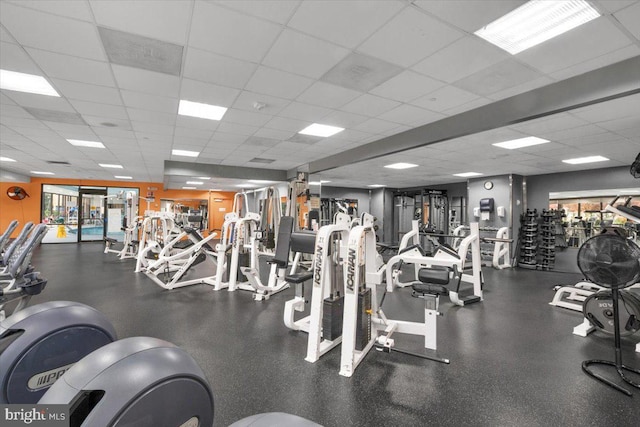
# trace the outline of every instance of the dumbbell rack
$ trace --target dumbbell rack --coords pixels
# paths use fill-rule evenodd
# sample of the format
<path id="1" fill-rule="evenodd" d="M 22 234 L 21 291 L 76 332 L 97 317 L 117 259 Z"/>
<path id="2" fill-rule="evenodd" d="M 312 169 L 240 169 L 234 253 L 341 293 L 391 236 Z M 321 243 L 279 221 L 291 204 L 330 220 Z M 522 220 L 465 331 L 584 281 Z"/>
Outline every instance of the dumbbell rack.
<path id="1" fill-rule="evenodd" d="M 537 269 L 538 265 L 537 259 L 538 251 L 538 217 L 537 210 L 526 209 L 528 210 L 520 216 L 519 246 L 520 248 L 519 253 L 518 266 L 524 268 L 533 269 Z"/>
<path id="2" fill-rule="evenodd" d="M 551 210 L 543 209 L 541 216 L 542 218 L 542 222 L 540 226 L 540 240 L 539 251 L 541 258 L 538 267 L 544 270 L 548 270 L 553 269 L 555 262 L 555 226 L 554 219 L 556 215 L 555 211 Z"/>

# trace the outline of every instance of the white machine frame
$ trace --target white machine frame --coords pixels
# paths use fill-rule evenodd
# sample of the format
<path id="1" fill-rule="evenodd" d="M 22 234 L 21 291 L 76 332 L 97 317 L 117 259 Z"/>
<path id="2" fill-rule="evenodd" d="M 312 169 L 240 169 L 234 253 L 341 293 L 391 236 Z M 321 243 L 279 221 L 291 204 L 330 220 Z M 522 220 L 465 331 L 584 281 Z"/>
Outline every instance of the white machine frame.
<path id="1" fill-rule="evenodd" d="M 125 211 L 126 227 L 123 229 L 124 233 L 123 248 L 119 250 L 111 249 L 111 245 L 115 242 L 109 239 L 105 239 L 105 248 L 104 253 L 117 253 L 120 260 L 125 259 L 136 258 L 138 253 L 138 228 L 142 219 L 141 217 L 137 216 L 138 206 L 138 198 L 136 192 L 132 191 L 127 191 L 126 193 L 118 194 L 118 198 L 124 199 L 125 205 Z"/>
<path id="2" fill-rule="evenodd" d="M 473 295 L 483 300 L 482 278 L 481 267 L 480 240 L 478 223 L 471 223 L 470 228 L 471 232 L 461 242 L 457 252 L 459 259 L 443 252 L 437 254 L 433 257 L 422 256 L 418 249 L 411 250 L 393 257 L 386 263 L 386 286 L 388 292 L 393 292 L 394 287 L 403 287 L 410 286 L 412 282 L 401 283 L 397 281 L 397 273 L 394 269 L 395 265 L 401 262 L 415 265 L 415 280 L 417 280 L 418 269 L 423 267 L 440 266 L 453 267 L 454 264 L 462 274 L 460 281 L 473 284 Z M 449 297 L 453 303 L 460 306 L 465 306 L 464 302 L 456 291 L 449 291 Z M 472 270 L 471 274 L 464 273 L 464 269 L 467 264 L 467 252 L 471 250 L 471 258 Z"/>
<path id="3" fill-rule="evenodd" d="M 379 305 L 377 295 L 377 285 L 381 284 L 385 269 L 376 269 L 376 244 L 375 233 L 371 224 L 363 224 L 352 229 L 349 234 L 348 243 L 347 265 L 344 270 L 345 290 L 343 329 L 340 369 L 339 374 L 343 376 L 351 377 L 356 369 L 373 346 L 377 344 L 387 349 L 394 348 L 395 342 L 391 335 L 395 333 L 400 333 L 423 336 L 425 340 L 425 348 L 436 350 L 437 335 L 436 318 L 439 314 L 436 307 L 425 308 L 425 321 L 421 323 L 399 320 L 395 320 L 387 318 Z M 371 330 L 370 338 L 362 350 L 356 350 L 356 341 L 358 317 L 358 301 L 363 282 L 365 290 L 370 290 L 371 310 L 366 310 Z M 448 363 L 447 359 L 431 358 L 442 362 Z"/>
<path id="4" fill-rule="evenodd" d="M 176 227 L 173 218 L 173 214 L 165 212 L 152 212 L 144 220 L 141 227 L 141 236 L 139 244 L 135 272 L 140 272 L 149 265 L 150 260 L 146 258 L 149 252 L 154 252 L 158 254 L 162 251 L 162 247 L 173 240 L 180 232 Z"/>

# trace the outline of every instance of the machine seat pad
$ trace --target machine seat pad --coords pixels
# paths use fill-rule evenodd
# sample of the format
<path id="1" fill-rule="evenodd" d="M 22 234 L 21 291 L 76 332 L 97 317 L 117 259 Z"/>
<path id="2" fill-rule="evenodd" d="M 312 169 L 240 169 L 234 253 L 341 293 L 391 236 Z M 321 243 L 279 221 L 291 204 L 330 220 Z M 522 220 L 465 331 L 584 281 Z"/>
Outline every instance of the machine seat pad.
<path id="1" fill-rule="evenodd" d="M 442 285 L 448 285 L 450 280 L 449 275 L 451 270 L 447 267 L 441 266 L 435 266 L 428 268 L 421 268 L 418 273 L 418 279 L 423 283 Z"/>
<path id="2" fill-rule="evenodd" d="M 254 415 L 240 420 L 232 424 L 230 427 L 321 427 L 321 425 L 295 415 L 277 412 L 273 412 L 269 413 L 266 413 Z"/>
<path id="3" fill-rule="evenodd" d="M 288 260 L 286 261 L 275 259 L 275 256 L 266 256 L 265 259 L 266 263 L 271 264 L 276 264 L 278 267 L 283 268 L 287 267 L 288 263 Z"/>
<path id="4" fill-rule="evenodd" d="M 414 292 L 421 294 L 436 295 L 448 295 L 449 291 L 446 287 L 440 285 L 421 283 L 422 282 L 417 282 L 411 285 Z"/>
<path id="5" fill-rule="evenodd" d="M 179 249 L 185 249 L 193 245 L 193 241 L 192 243 L 191 241 L 187 239 L 175 243 L 174 248 Z"/>
<path id="6" fill-rule="evenodd" d="M 113 244 L 117 243 L 117 239 L 113 238 L 105 237 L 104 240 L 105 242 L 109 242 L 109 243 Z"/>
<path id="7" fill-rule="evenodd" d="M 285 276 L 285 281 L 289 283 L 297 284 L 299 283 L 303 283 L 313 278 L 313 272 L 299 272 L 301 273 L 296 273 L 288 275 Z"/>

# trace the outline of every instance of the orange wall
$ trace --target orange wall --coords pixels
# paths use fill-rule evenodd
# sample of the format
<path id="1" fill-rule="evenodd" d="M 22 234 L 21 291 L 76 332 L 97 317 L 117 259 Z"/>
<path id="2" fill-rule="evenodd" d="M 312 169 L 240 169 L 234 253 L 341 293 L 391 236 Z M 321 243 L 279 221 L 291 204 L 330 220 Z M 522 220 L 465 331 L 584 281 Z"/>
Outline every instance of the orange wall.
<path id="1" fill-rule="evenodd" d="M 12 237 L 17 236 L 23 224 L 29 221 L 39 223 L 41 219 L 41 190 L 43 184 L 63 185 L 79 185 L 138 188 L 140 196 L 146 197 L 151 188 L 158 188 L 152 192 L 155 200 L 149 204 L 149 210 L 160 211 L 160 199 L 170 199 L 178 202 L 182 199 L 201 199 L 208 200 L 209 214 L 209 230 L 221 228 L 224 218 L 224 214 L 232 210 L 234 192 L 215 192 L 191 190 L 162 190 L 163 183 L 88 180 L 43 178 L 31 178 L 31 183 L 16 183 L 0 182 L 0 233 L 2 233 L 13 219 L 17 219 L 20 223 Z M 19 186 L 26 190 L 29 197 L 22 200 L 12 200 L 7 195 L 7 189 L 14 186 Z M 143 215 L 147 207 L 147 200 L 139 199 L 139 214 Z"/>

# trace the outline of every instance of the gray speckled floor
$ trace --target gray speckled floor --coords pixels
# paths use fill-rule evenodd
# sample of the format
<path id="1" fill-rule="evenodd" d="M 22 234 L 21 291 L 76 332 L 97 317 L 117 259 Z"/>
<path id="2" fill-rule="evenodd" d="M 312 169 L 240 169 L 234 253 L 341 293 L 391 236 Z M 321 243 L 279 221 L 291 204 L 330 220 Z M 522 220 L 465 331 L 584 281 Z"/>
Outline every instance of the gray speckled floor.
<path id="1" fill-rule="evenodd" d="M 579 365 L 584 358 L 613 358 L 612 338 L 597 333 L 585 338 L 571 335 L 571 329 L 581 321 L 581 314 L 549 306 L 554 284 L 575 282 L 581 275 L 517 270 L 496 271 L 485 267 L 485 302 L 465 307 L 452 306 L 445 297 L 440 307 L 446 315 L 439 319 L 439 354 L 452 360 L 450 366 L 401 354 L 370 353 L 351 379 L 338 376 L 339 348 L 312 365 L 305 361 L 307 335 L 288 330 L 282 323 L 284 302 L 294 293 L 288 290 L 263 303 L 254 302 L 248 292 L 213 292 L 209 286 L 198 285 L 172 291 L 163 290 L 141 274 L 134 274 L 134 260 L 118 261 L 114 254 L 103 255 L 101 243 L 42 245 L 32 261 L 49 281 L 47 289 L 31 303 L 65 299 L 91 304 L 111 318 L 120 337 L 152 336 L 168 340 L 186 349 L 197 360 L 212 384 L 216 398 L 215 426 L 225 426 L 242 417 L 261 412 L 278 411 L 294 413 L 327 426 L 365 426 L 380 425 L 403 426 L 435 425 L 512 426 L 638 426 L 640 418 L 640 389 L 632 399 L 610 389 L 583 374 Z M 408 289 L 388 295 L 383 306 L 387 315 L 419 321 L 423 302 L 408 296 Z M 640 355 L 632 351 L 640 335 L 622 340 L 626 364 L 640 367 Z M 558 270 L 575 271 L 575 250 L 558 255 Z M 417 338 L 396 336 L 399 347 L 420 352 L 421 342 Z"/>

